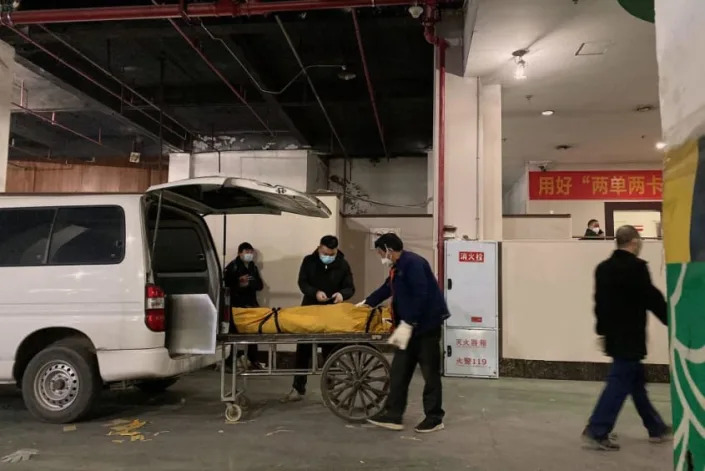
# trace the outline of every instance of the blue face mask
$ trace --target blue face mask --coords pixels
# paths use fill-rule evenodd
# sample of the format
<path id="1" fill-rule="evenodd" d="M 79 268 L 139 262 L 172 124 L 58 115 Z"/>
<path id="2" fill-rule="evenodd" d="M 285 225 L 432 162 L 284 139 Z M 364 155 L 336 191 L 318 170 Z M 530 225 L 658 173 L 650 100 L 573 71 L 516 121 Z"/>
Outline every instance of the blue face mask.
<path id="1" fill-rule="evenodd" d="M 334 262 L 336 257 L 333 255 L 327 255 L 319 254 L 319 257 L 322 263 L 326 265 L 328 265 Z"/>

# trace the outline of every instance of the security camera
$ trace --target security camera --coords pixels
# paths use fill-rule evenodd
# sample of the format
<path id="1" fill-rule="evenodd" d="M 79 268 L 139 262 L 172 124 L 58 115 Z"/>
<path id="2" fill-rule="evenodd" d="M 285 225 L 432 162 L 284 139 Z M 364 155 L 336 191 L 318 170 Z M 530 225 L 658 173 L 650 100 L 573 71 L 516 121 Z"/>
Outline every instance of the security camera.
<path id="1" fill-rule="evenodd" d="M 539 165 L 539 170 L 542 172 L 547 172 L 548 170 L 547 166 L 545 165 Z"/>
<path id="2" fill-rule="evenodd" d="M 417 5 L 419 4 L 416 4 L 410 7 L 409 7 L 408 11 L 412 18 L 416 19 L 420 18 L 424 11 L 424 7 Z"/>

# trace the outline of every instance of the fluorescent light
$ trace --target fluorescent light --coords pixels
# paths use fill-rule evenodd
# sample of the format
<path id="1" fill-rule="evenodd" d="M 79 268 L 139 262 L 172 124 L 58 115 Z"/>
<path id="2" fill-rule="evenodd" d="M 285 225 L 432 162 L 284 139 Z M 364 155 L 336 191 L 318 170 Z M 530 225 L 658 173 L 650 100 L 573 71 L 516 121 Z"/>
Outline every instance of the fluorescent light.
<path id="1" fill-rule="evenodd" d="M 553 110 L 545 110 L 540 113 L 544 116 L 550 116 L 554 115 L 555 111 Z"/>
<path id="2" fill-rule="evenodd" d="M 658 150 L 662 150 L 666 148 L 667 146 L 668 145 L 664 142 L 660 141 L 655 144 L 655 148 Z"/>

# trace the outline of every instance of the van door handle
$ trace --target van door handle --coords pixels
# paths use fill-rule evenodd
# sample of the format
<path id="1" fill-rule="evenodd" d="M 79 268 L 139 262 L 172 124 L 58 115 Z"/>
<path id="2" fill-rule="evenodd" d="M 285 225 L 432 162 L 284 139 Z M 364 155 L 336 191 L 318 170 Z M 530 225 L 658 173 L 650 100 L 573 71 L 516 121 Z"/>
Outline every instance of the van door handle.
<path id="1" fill-rule="evenodd" d="M 448 288 L 446 289 L 451 290 L 452 288 L 452 279 L 449 278 L 448 281 Z"/>
<path id="2" fill-rule="evenodd" d="M 446 348 L 446 352 L 448 357 L 451 357 L 452 355 L 452 348 L 449 344 Z"/>
<path id="3" fill-rule="evenodd" d="M 198 254 L 197 257 L 198 260 L 201 261 L 205 261 L 205 255 L 203 254 Z"/>

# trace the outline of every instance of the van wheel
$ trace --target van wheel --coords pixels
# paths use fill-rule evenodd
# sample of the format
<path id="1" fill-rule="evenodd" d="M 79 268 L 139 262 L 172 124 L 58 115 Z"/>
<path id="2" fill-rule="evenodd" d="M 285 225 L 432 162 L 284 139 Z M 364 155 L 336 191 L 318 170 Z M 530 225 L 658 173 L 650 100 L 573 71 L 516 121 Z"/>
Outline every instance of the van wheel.
<path id="1" fill-rule="evenodd" d="M 25 405 L 33 416 L 42 421 L 61 424 L 75 422 L 86 416 L 91 410 L 100 392 L 102 384 L 95 356 L 82 345 L 60 342 L 40 351 L 29 363 L 24 373 L 22 383 L 22 392 Z"/>
<path id="2" fill-rule="evenodd" d="M 138 382 L 135 386 L 144 393 L 149 394 L 158 394 L 163 392 L 173 385 L 177 382 L 178 378 L 164 378 L 166 379 L 151 380 Z"/>

